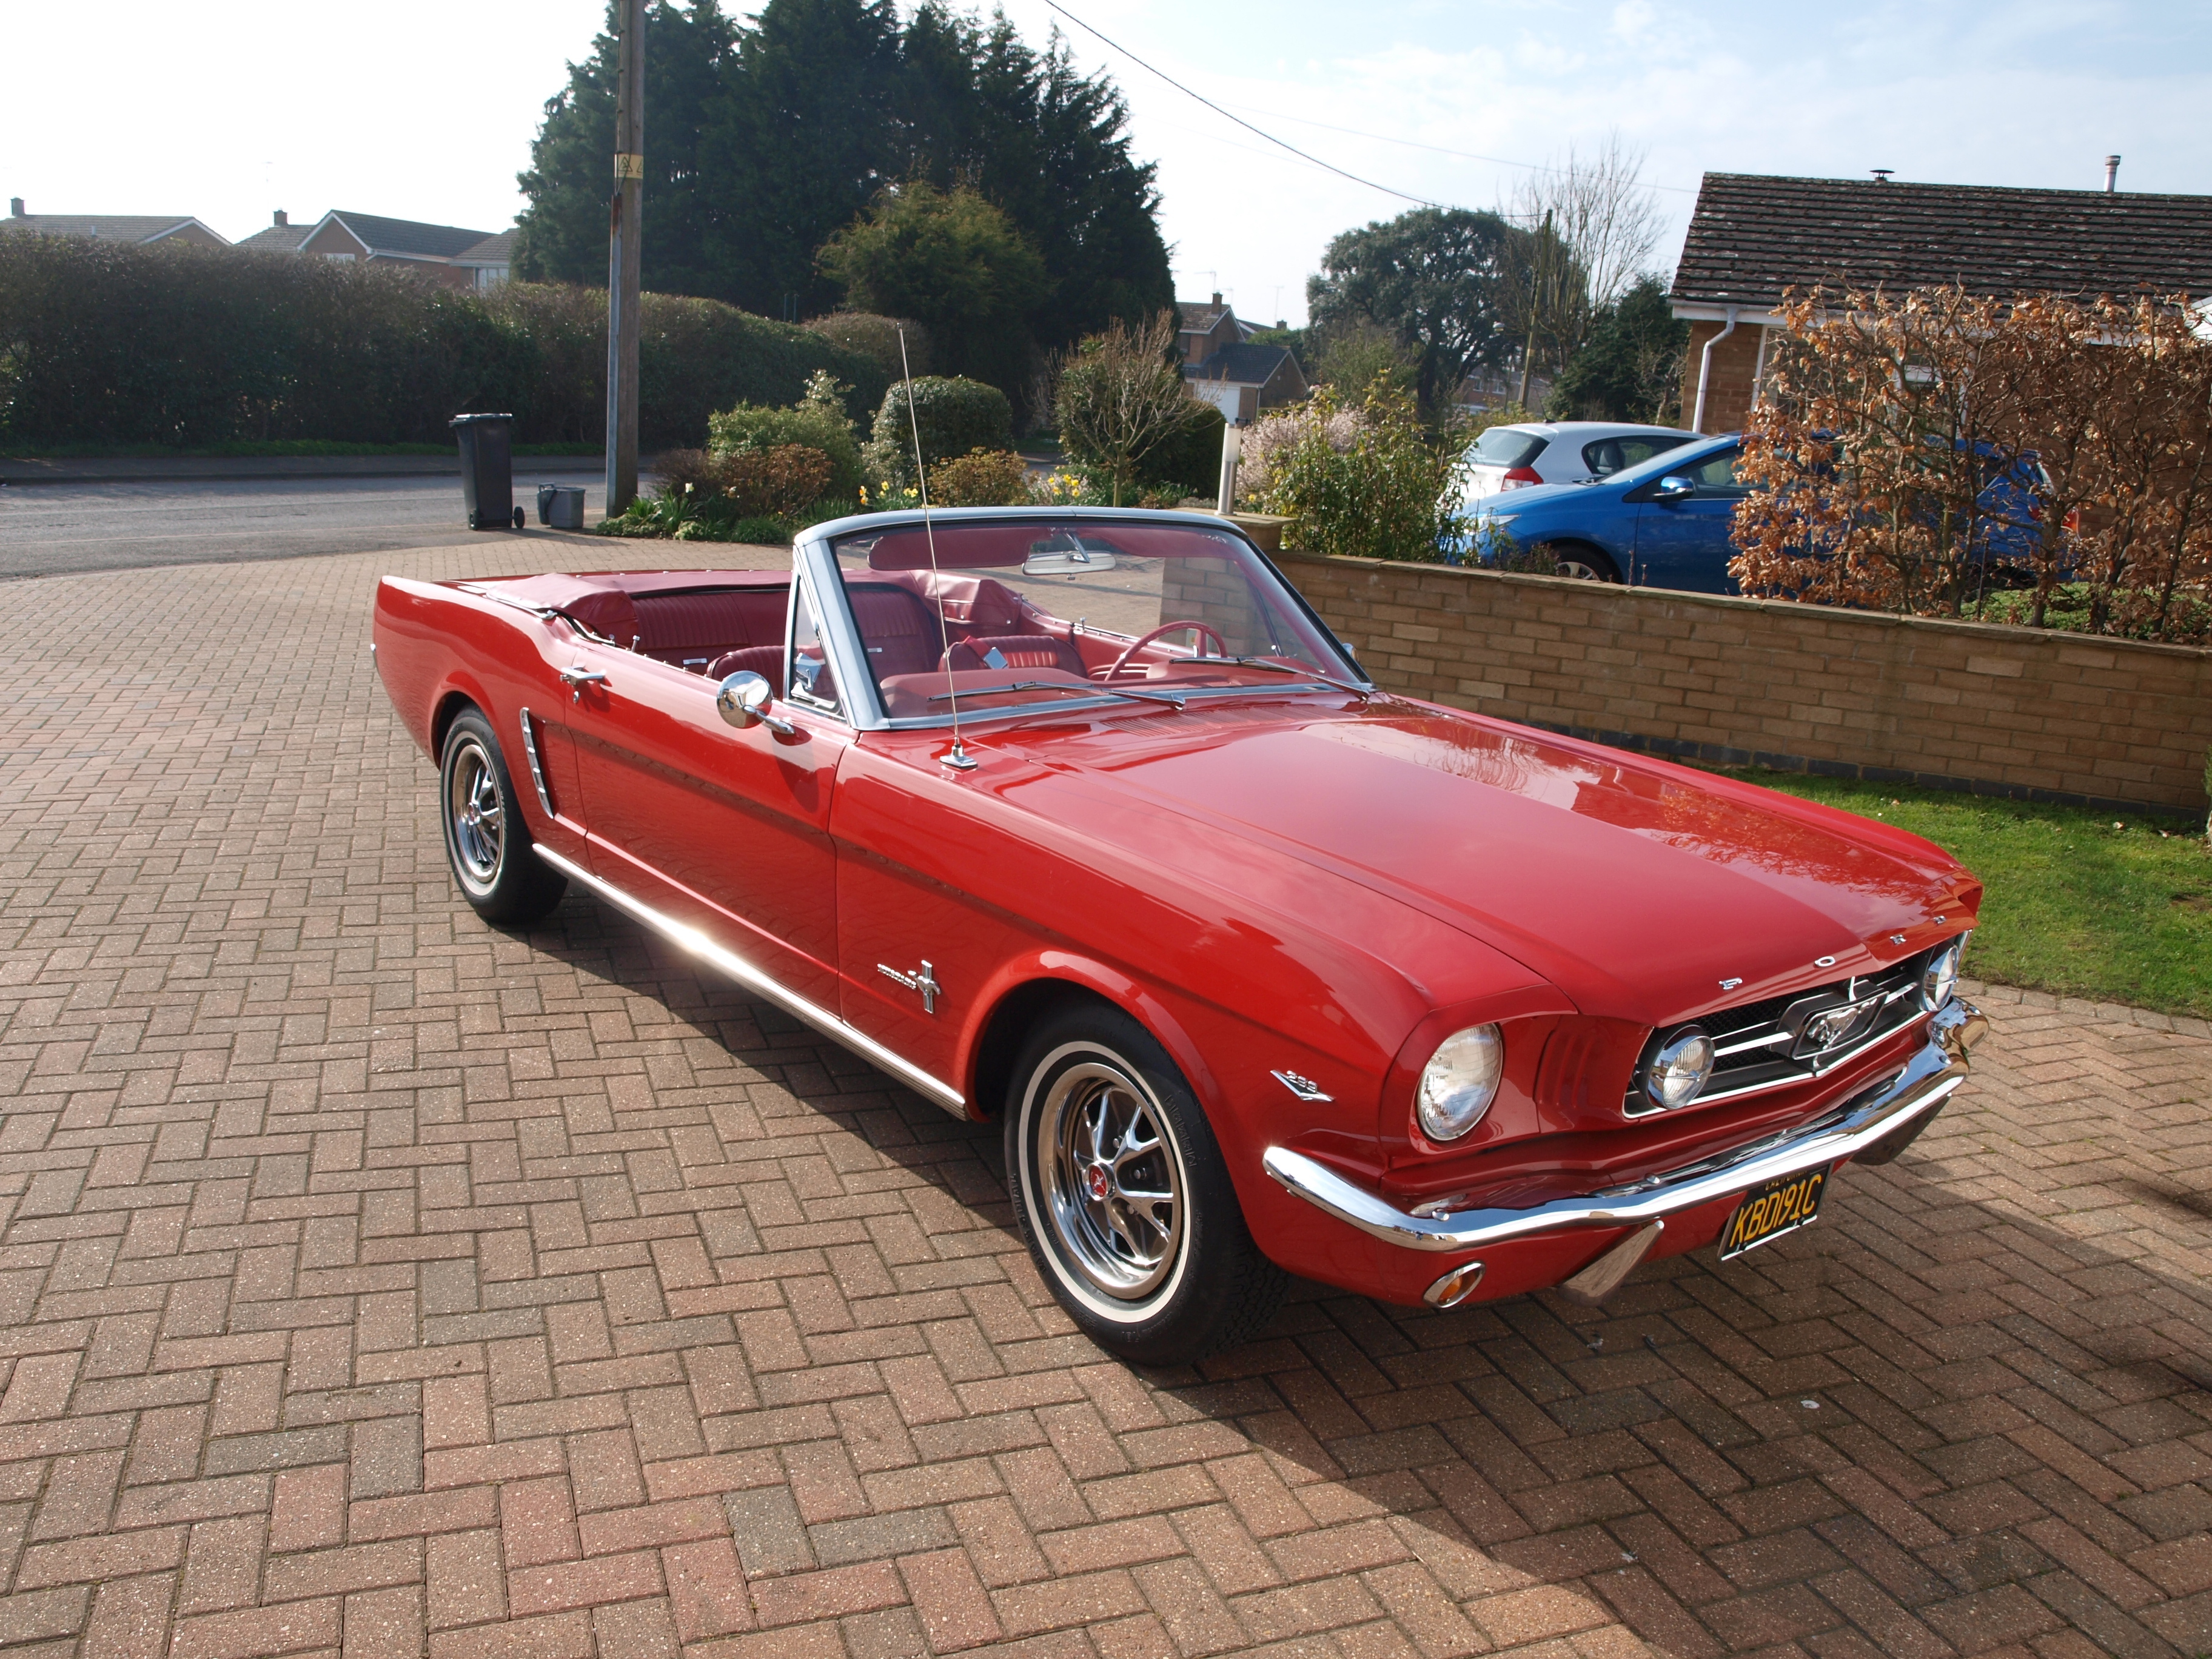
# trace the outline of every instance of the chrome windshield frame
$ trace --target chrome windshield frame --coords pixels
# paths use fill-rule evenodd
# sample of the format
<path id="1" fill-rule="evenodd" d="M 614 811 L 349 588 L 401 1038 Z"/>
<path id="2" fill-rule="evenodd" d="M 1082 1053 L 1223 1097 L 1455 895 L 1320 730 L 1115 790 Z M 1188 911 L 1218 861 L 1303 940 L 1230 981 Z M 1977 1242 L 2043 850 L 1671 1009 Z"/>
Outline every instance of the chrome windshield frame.
<path id="1" fill-rule="evenodd" d="M 833 544 L 852 533 L 922 525 L 923 514 L 911 511 L 853 515 L 810 526 L 797 537 L 793 549 L 794 578 L 805 572 L 818 607 L 817 621 L 846 707 L 846 718 L 855 730 L 947 729 L 951 714 L 890 717 L 884 711 L 844 586 Z M 1275 562 L 1234 522 L 1213 514 L 1128 508 L 1017 507 L 932 510 L 928 520 L 939 529 L 993 520 L 1026 520 L 1051 523 L 1180 525 L 1194 531 L 1234 538 L 1275 581 L 1285 600 L 1335 653 L 1340 667 L 1320 670 L 1375 690 L 1373 679 Z M 1049 712 L 1135 708 L 1129 701 L 1103 696 L 1042 700 L 1003 709 L 995 718 L 1031 718 Z M 1285 674 L 1261 684 L 1177 690 L 1177 695 L 1193 698 L 1207 693 L 1243 695 L 1265 688 L 1279 692 L 1334 690 L 1318 680 L 1304 683 Z M 995 717 L 987 705 L 970 705 L 963 699 L 960 717 L 963 726 L 983 723 Z"/>

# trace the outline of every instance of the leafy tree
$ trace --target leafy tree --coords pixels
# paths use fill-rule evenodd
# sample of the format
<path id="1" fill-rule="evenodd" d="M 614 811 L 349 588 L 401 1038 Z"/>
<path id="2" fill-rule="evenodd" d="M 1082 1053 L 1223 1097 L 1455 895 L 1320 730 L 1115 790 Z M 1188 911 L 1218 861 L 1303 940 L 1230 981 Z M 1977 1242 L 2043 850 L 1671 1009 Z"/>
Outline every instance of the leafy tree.
<path id="1" fill-rule="evenodd" d="M 1500 360 L 1508 344 L 1500 332 L 1500 274 L 1514 231 L 1496 214 L 1425 207 L 1336 236 L 1327 247 L 1322 273 L 1308 280 L 1308 305 L 1313 322 L 1322 327 L 1364 320 L 1384 328 L 1419 356 L 1415 383 L 1421 406 L 1433 416 L 1448 406 L 1469 368 Z"/>
<path id="2" fill-rule="evenodd" d="M 939 368 L 1004 387 L 1024 379 L 1030 343 L 1029 319 L 1051 291 L 1043 261 L 1004 211 L 968 186 L 943 192 L 927 183 L 916 181 L 886 189 L 869 212 L 830 240 L 821 250 L 818 264 L 841 288 L 854 309 L 917 319 L 928 329 Z"/>
<path id="3" fill-rule="evenodd" d="M 1680 378 L 1689 331 L 1687 324 L 1672 316 L 1662 279 L 1648 275 L 1638 279 L 1616 303 L 1601 309 L 1588 339 L 1570 360 L 1555 383 L 1546 411 L 1554 419 L 1590 419 L 1662 423 L 1679 417 Z"/>
<path id="4" fill-rule="evenodd" d="M 645 34 L 647 135 L 642 284 L 649 290 L 727 299 L 736 297 L 709 270 L 707 238 L 717 217 L 714 192 L 701 172 L 701 134 L 735 58 L 737 32 L 714 0 L 692 0 L 687 10 L 667 0 L 655 0 L 647 11 Z M 518 179 L 528 204 L 518 217 L 517 276 L 605 286 L 608 263 L 608 213 L 619 47 L 611 3 L 607 29 L 595 37 L 591 58 L 569 68 L 569 85 L 546 102 L 544 121 L 532 149 L 532 167 Z"/>
<path id="5" fill-rule="evenodd" d="M 1363 318 L 1356 318 L 1316 331 L 1318 379 L 1335 388 L 1343 401 L 1363 399 L 1370 389 L 1383 388 L 1407 394 L 1415 391 L 1419 368 L 1412 350 L 1401 343 L 1395 332 Z"/>

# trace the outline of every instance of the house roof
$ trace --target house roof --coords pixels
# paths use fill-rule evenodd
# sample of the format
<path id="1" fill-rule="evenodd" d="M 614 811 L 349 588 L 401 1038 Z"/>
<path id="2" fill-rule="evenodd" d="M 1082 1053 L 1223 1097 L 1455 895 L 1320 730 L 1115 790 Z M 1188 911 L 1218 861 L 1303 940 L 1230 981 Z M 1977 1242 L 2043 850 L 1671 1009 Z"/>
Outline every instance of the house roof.
<path id="1" fill-rule="evenodd" d="M 1232 308 L 1218 301 L 1213 303 L 1178 301 L 1179 331 L 1204 333 L 1210 332 Z"/>
<path id="2" fill-rule="evenodd" d="M 515 232 L 510 229 L 486 237 L 456 257 L 456 263 L 485 265 L 504 265 L 511 263 Z"/>
<path id="3" fill-rule="evenodd" d="M 67 215 L 40 215 L 9 216 L 0 219 L 0 228 L 141 244 L 158 240 L 198 222 L 194 216 Z M 221 240 L 228 240 L 203 224 L 199 228 Z"/>
<path id="4" fill-rule="evenodd" d="M 1286 348 L 1241 343 L 1219 348 L 1200 364 L 1185 366 L 1183 372 L 1187 378 L 1263 386 L 1291 356 Z"/>
<path id="5" fill-rule="evenodd" d="M 236 244 L 240 248 L 268 252 L 296 252 L 317 228 L 314 223 L 301 225 L 270 226 Z"/>
<path id="6" fill-rule="evenodd" d="M 495 234 L 465 228 L 436 225 L 334 210 L 325 219 L 338 222 L 374 254 L 454 259 Z"/>
<path id="7" fill-rule="evenodd" d="M 2212 197 L 1813 179 L 1705 173 L 1670 295 L 1674 305 L 1771 307 L 1788 287 L 1852 285 L 1909 288 L 1957 283 L 1978 294 L 2178 292 L 2212 294 Z"/>

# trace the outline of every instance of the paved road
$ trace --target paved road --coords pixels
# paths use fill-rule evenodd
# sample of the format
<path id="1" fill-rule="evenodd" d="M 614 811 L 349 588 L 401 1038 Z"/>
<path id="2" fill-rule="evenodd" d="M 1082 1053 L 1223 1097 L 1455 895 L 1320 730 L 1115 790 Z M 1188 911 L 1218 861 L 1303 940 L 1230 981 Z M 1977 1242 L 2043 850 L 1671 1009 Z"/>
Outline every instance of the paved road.
<path id="1" fill-rule="evenodd" d="M 0 1642 L 41 1655 L 262 1655 L 835 1659 L 965 1650 L 1063 1659 L 1209 1655 L 1828 1659 L 2196 1656 L 2212 1649 L 2212 1230 L 2202 1194 L 2212 1043 L 2204 1026 L 1996 992 L 1973 1080 L 1899 1162 L 1840 1174 L 1818 1224 L 1725 1265 L 1701 1254 L 1647 1265 L 1601 1313 L 1544 1295 L 1437 1316 L 1304 1285 L 1264 1339 L 1198 1371 L 1140 1374 L 1107 1360 L 1062 1318 L 1012 1232 L 993 1130 L 957 1123 L 577 894 L 526 934 L 486 928 L 457 899 L 437 847 L 434 775 L 391 716 L 362 643 L 379 570 L 441 579 L 541 562 L 487 538 L 459 548 L 22 581 L 14 586 L 0 732 Z"/>
<path id="2" fill-rule="evenodd" d="M 466 535 L 458 476 L 370 479 L 236 479 L 191 482 L 13 485 L 0 489 L 0 579 L 213 562 L 252 561 L 434 546 Z M 515 473 L 515 501 L 530 510 L 532 524 L 525 532 L 477 532 L 485 544 L 574 540 L 535 523 L 536 488 L 541 481 L 586 485 L 587 524 L 603 517 L 604 489 L 597 471 L 532 468 L 526 461 Z"/>

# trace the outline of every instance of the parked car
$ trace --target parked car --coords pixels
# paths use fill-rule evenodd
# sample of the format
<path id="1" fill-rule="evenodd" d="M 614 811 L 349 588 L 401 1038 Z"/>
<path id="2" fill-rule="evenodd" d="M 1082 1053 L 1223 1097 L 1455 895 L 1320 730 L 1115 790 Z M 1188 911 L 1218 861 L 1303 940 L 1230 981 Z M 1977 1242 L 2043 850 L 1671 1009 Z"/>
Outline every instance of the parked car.
<path id="1" fill-rule="evenodd" d="M 1892 1158 L 1961 1083 L 1981 1018 L 1954 990 L 1981 887 L 1940 848 L 1892 827 L 1658 761 L 1382 692 L 1265 556 L 1231 526 L 1200 514 L 1021 508 L 848 517 L 803 532 L 787 572 L 696 569 L 380 585 L 375 660 L 401 722 L 437 763 L 439 830 L 460 896 L 489 921 L 526 926 L 575 887 L 623 912 L 956 1116 L 1000 1124 L 1015 1219 L 1044 1280 L 1083 1332 L 1133 1361 L 1183 1361 L 1260 1329 L 1291 1273 L 1392 1301 L 1446 1307 L 1555 1285 L 1596 1299 L 1642 1260 L 1713 1246 L 1734 1255 L 1812 1220 L 1838 1164 Z"/>
<path id="2" fill-rule="evenodd" d="M 1737 506 L 1750 491 L 1739 477 L 1740 434 L 1693 441 L 1589 483 L 1525 490 L 1480 503 L 1463 555 L 1493 562 L 1504 546 L 1547 549 L 1565 575 L 1695 592 L 1735 593 L 1741 590 L 1728 568 L 1737 550 L 1729 539 Z M 2036 487 L 2045 483 L 2036 458 L 2000 459 L 1991 450 L 1979 499 L 1981 556 L 1990 567 L 1991 586 L 2012 585 L 2036 543 Z"/>
<path id="3" fill-rule="evenodd" d="M 1469 453 L 1465 469 L 1464 501 L 1469 504 L 1489 495 L 1545 484 L 1565 484 L 1607 477 L 1691 441 L 1696 434 L 1656 426 L 1587 422 L 1528 422 L 1493 427 L 1483 432 Z"/>

